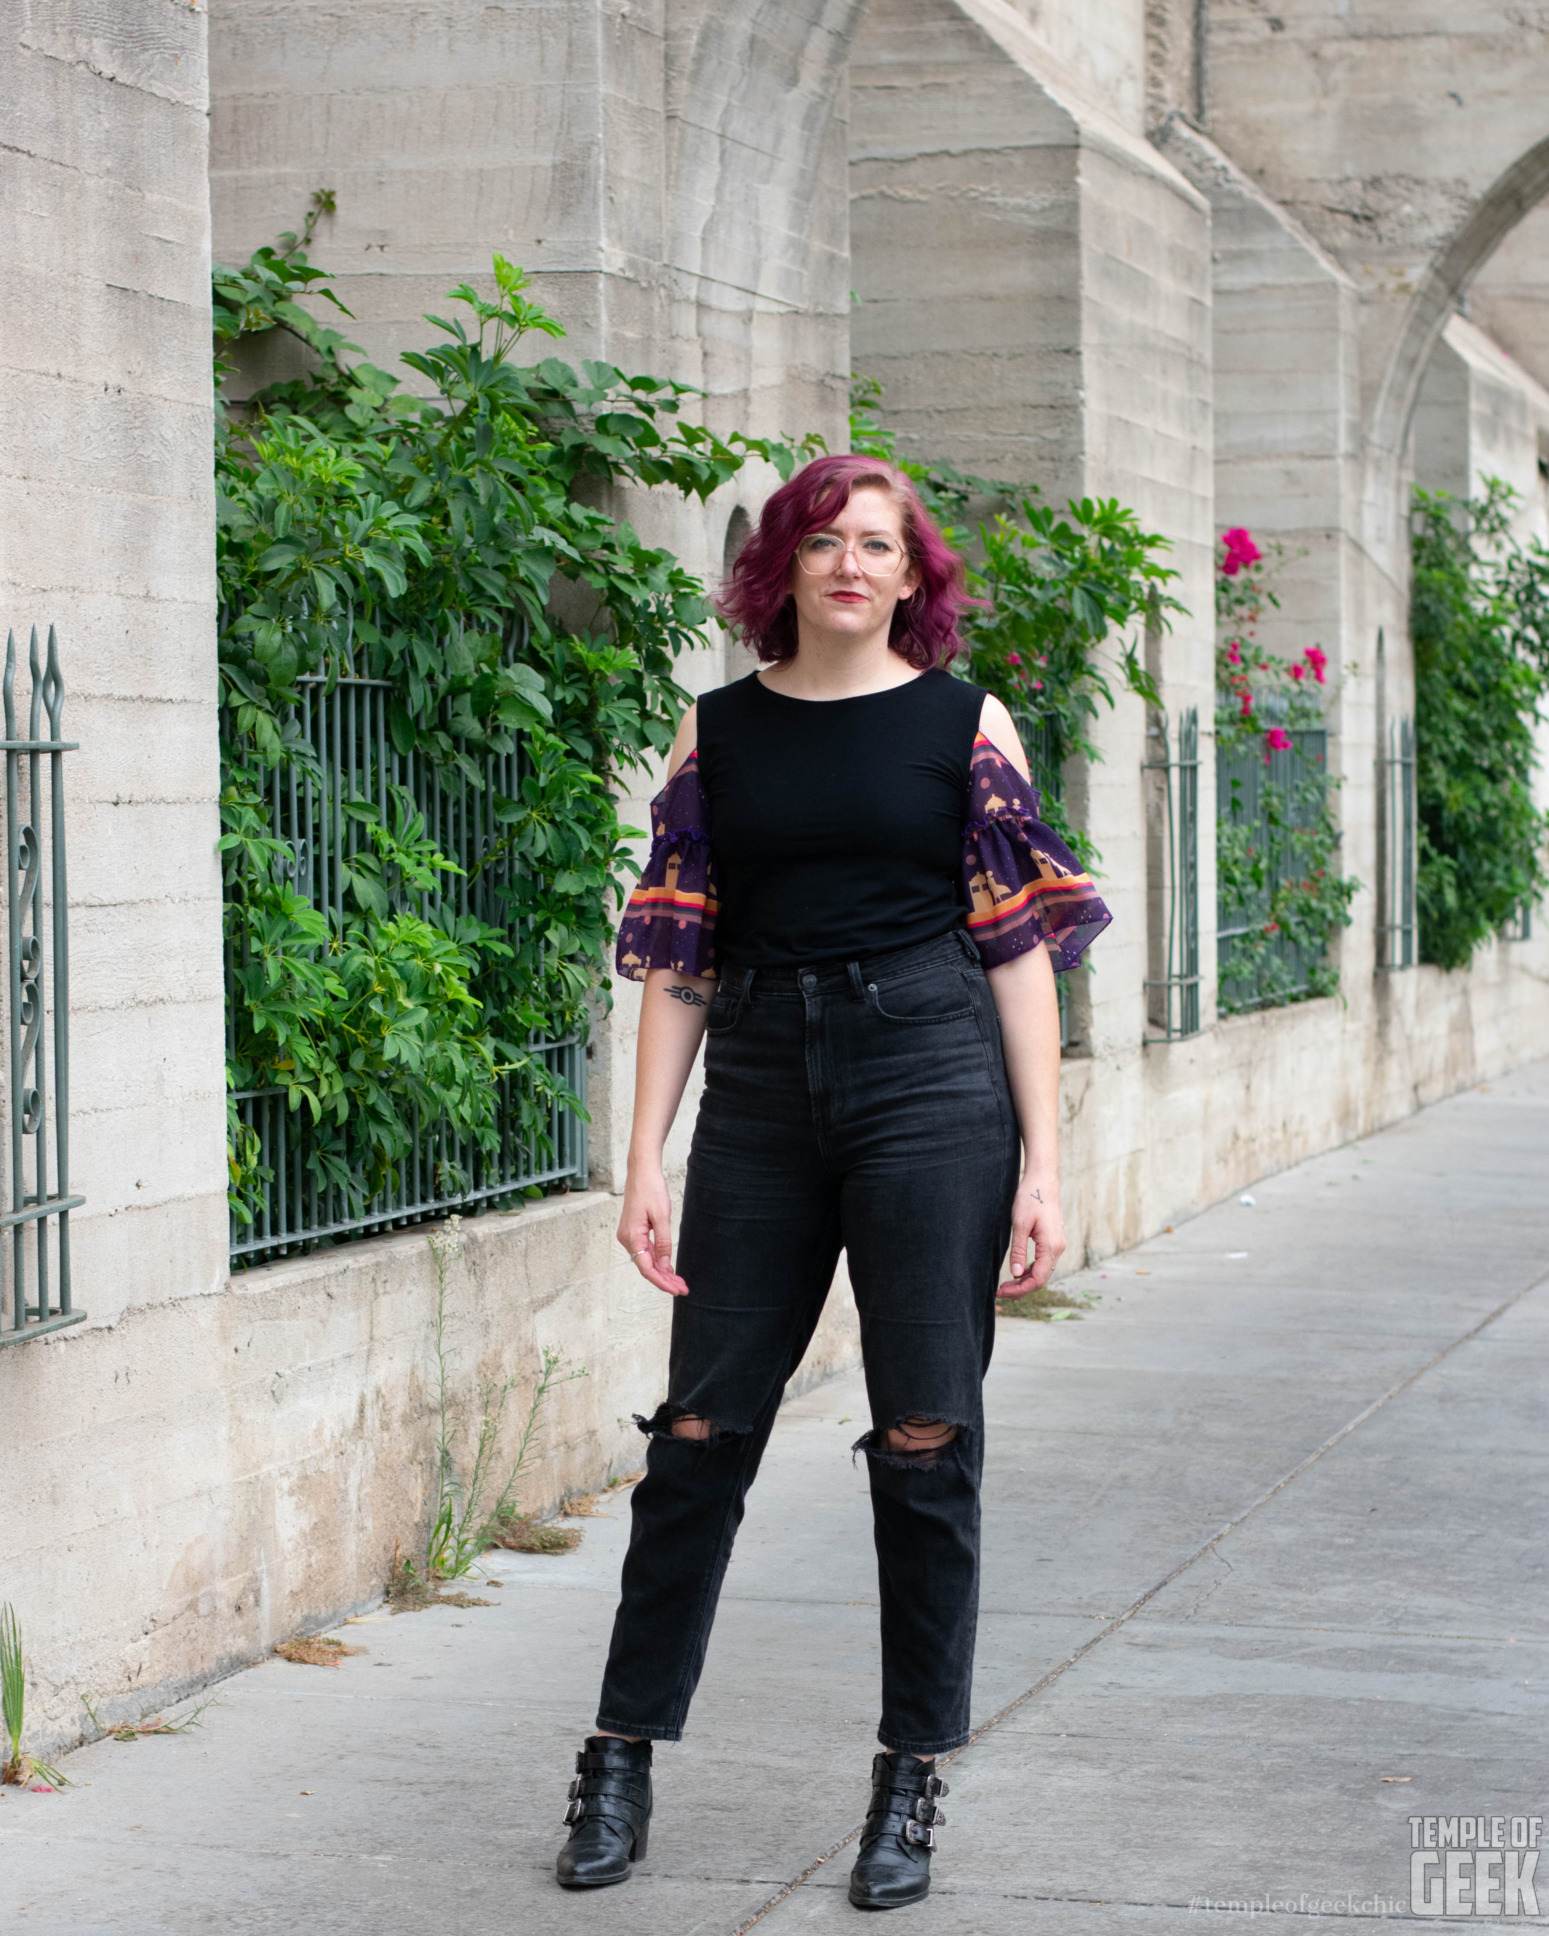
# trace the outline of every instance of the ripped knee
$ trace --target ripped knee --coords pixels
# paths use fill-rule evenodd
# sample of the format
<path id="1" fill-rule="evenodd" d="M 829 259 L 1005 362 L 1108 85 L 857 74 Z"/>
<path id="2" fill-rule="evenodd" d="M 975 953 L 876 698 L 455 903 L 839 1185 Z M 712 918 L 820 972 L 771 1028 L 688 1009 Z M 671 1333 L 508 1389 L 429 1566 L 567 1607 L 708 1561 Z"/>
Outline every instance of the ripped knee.
<path id="1" fill-rule="evenodd" d="M 856 1453 L 864 1452 L 878 1463 L 902 1469 L 931 1470 L 937 1466 L 948 1449 L 958 1438 L 962 1428 L 953 1421 L 910 1415 L 888 1428 L 878 1428 L 863 1436 L 851 1450 Z"/>
<path id="2" fill-rule="evenodd" d="M 649 1419 L 635 1414 L 635 1422 L 642 1433 L 650 1438 L 678 1440 L 714 1448 L 731 1438 L 744 1435 L 736 1428 L 727 1426 L 718 1421 L 667 1403 L 660 1406 Z"/>
<path id="3" fill-rule="evenodd" d="M 883 1444 L 888 1451 L 899 1454 L 939 1453 L 957 1437 L 958 1426 L 945 1421 L 910 1417 L 881 1435 Z"/>

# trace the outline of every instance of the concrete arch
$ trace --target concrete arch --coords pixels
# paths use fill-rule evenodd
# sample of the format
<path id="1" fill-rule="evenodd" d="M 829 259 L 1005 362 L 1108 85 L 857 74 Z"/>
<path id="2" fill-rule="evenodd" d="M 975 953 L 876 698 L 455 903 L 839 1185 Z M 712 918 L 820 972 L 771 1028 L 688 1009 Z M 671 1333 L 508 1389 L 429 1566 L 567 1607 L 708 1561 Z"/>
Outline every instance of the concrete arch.
<path id="1" fill-rule="evenodd" d="M 1394 456 L 1402 447 L 1425 368 L 1459 298 L 1509 232 L 1549 194 L 1549 138 L 1545 136 L 1509 166 L 1478 201 L 1457 232 L 1435 258 L 1409 304 L 1386 366 L 1372 415 L 1370 434 L 1374 451 Z"/>

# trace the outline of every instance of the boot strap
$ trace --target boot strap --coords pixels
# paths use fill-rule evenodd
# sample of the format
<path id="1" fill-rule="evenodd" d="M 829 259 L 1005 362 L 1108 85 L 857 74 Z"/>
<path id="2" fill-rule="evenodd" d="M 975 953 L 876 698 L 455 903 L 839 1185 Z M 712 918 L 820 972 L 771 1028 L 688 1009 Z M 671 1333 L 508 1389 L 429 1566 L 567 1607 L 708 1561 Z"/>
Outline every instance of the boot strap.
<path id="1" fill-rule="evenodd" d="M 640 1779 L 633 1771 L 615 1766 L 603 1770 L 585 1772 L 571 1782 L 564 1821 L 570 1825 L 589 1820 L 606 1820 L 631 1833 L 636 1831 L 649 1800 L 648 1781 Z"/>
<path id="2" fill-rule="evenodd" d="M 609 1755 L 597 1751 L 581 1750 L 576 1755 L 576 1774 L 586 1774 L 618 1772 L 630 1775 L 644 1774 L 649 1772 L 651 1764 L 649 1758 L 639 1759 L 622 1755 Z"/>

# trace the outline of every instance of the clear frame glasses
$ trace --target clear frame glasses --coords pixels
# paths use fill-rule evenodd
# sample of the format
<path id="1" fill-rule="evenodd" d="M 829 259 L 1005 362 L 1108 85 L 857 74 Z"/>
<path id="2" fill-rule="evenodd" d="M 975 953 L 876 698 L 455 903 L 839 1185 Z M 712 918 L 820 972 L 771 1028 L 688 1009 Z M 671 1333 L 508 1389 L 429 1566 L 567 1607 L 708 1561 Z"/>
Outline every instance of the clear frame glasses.
<path id="1" fill-rule="evenodd" d="M 869 577 L 886 577 L 896 571 L 905 561 L 906 553 L 897 541 L 881 533 L 868 534 L 851 545 L 833 532 L 818 532 L 803 538 L 797 548 L 796 559 L 801 569 L 810 575 L 827 576 L 838 571 L 847 553 L 853 552 L 860 571 Z"/>

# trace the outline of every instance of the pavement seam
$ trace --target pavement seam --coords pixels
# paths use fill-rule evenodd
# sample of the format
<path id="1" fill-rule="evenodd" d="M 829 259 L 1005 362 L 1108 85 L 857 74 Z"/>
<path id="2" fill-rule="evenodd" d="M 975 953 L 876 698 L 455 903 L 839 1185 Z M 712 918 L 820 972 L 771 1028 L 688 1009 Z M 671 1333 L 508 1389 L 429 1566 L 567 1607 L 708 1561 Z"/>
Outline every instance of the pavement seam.
<path id="1" fill-rule="evenodd" d="M 1359 1427 L 1535 1291 L 1549 1284 L 1548 1272 L 1522 1288 L 1359 1412 L 1220 1528 L 1072 1654 L 981 1724 L 961 1747 L 939 1757 L 939 1765 L 945 1767 L 1049 1687 L 1126 1624 L 1150 1602 Z M 864 1828 L 863 1820 L 816 1858 L 749 1917 L 733 1928 L 729 1936 L 744 1936 L 857 1838 Z"/>

